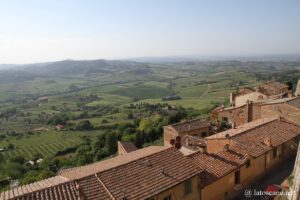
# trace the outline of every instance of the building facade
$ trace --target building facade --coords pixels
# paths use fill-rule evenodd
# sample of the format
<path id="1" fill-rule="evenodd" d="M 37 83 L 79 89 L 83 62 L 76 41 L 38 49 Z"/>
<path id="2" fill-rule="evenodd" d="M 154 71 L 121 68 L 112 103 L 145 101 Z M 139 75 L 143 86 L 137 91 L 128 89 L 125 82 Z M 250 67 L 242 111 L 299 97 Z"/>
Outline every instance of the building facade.
<path id="1" fill-rule="evenodd" d="M 211 133 L 210 127 L 210 123 L 209 122 L 198 119 L 194 120 L 183 122 L 169 125 L 164 127 L 164 134 L 163 132 L 164 138 L 164 145 L 167 146 L 171 146 L 170 144 L 170 140 L 175 139 L 178 135 L 182 138 L 185 136 L 189 135 L 190 136 L 194 136 L 202 138 L 209 136 Z"/>

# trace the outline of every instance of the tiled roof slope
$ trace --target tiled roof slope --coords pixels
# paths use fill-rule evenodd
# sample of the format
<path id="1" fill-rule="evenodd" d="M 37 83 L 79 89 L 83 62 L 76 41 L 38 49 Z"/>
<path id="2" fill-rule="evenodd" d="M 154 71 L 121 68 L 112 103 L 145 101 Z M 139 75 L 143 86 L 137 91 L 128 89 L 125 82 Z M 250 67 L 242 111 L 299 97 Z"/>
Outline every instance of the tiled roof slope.
<path id="1" fill-rule="evenodd" d="M 286 121 L 284 119 L 272 118 L 266 118 L 262 119 L 259 119 L 243 125 L 236 127 L 238 128 L 228 130 L 205 138 L 208 140 L 217 139 L 225 139 L 227 135 L 228 139 L 233 140 L 237 146 L 245 151 L 250 155 L 254 157 L 257 157 L 268 151 L 273 148 L 265 144 L 264 145 L 264 140 L 270 138 L 271 140 L 271 145 L 275 147 L 280 145 L 285 142 L 286 142 L 299 135 L 300 135 L 300 126 Z"/>
<path id="2" fill-rule="evenodd" d="M 257 127 L 249 130 L 237 135 L 233 136 L 232 139 L 240 148 L 244 150 L 250 155 L 254 157 L 257 157 L 270 150 L 274 147 L 276 147 L 300 135 L 300 127 L 294 124 L 279 119 Z M 266 138 L 270 138 L 272 147 L 269 146 L 263 143 Z"/>
<path id="3" fill-rule="evenodd" d="M 136 200 L 145 199 L 168 189 L 184 181 L 201 173 L 202 171 L 187 158 L 176 149 L 171 147 L 160 152 L 137 160 L 121 166 L 116 167 L 96 174 L 99 178 L 108 189 L 113 197 L 116 199 L 121 199 L 125 197 L 130 200 Z"/>
<path id="4" fill-rule="evenodd" d="M 297 97 L 287 102 L 287 104 L 288 104 L 299 109 L 300 109 L 300 97 Z"/>
<path id="5" fill-rule="evenodd" d="M 127 153 L 137 150 L 137 148 L 133 143 L 129 142 L 118 141 L 118 142 Z"/>
<path id="6" fill-rule="evenodd" d="M 241 166 L 246 162 L 247 158 L 247 153 L 235 146 L 228 149 L 230 150 L 225 151 L 225 150 L 215 154 L 213 154 L 197 152 L 189 156 L 189 157 L 193 162 L 193 163 L 204 170 L 204 172 L 201 177 L 202 185 L 206 185 L 226 175 L 235 170 Z"/>
<path id="7" fill-rule="evenodd" d="M 109 192 L 107 190 L 106 192 L 105 186 L 102 185 L 98 178 L 95 174 L 88 176 L 76 181 L 77 183 L 80 187 L 81 193 L 85 199 L 90 200 L 110 200 L 112 199 Z"/>
<path id="8" fill-rule="evenodd" d="M 105 200 L 122 199 L 125 197 L 129 200 L 135 200 L 144 199 L 166 190 L 184 181 L 201 173 L 203 171 L 191 162 L 189 158 L 186 157 L 176 149 L 172 147 L 147 147 L 147 148 L 129 153 L 118 157 L 103 161 L 104 164 L 97 163 L 92 167 L 89 165 L 78 168 L 74 168 L 68 171 L 60 173 L 66 177 L 57 176 L 48 180 L 41 181 L 10 190 L 1 194 L 1 200 L 19 200 L 23 199 L 52 200 L 77 200 L 79 196 L 89 200 Z"/>
<path id="9" fill-rule="evenodd" d="M 36 182 L 26 185 L 14 188 L 14 189 L 4 192 L 0 194 L 0 200 L 5 199 L 9 199 L 13 197 L 21 196 L 25 194 L 32 193 L 36 193 L 34 192 L 39 191 L 46 188 L 50 188 L 54 186 L 62 184 L 68 182 L 68 179 L 64 178 L 60 176 L 56 176 L 40 181 Z"/>
<path id="10" fill-rule="evenodd" d="M 19 187 L 6 192 L 0 194 L 0 200 L 78 200 L 78 193 L 75 186 L 74 182 L 69 182 L 61 183 L 57 185 L 49 186 L 42 187 L 37 190 L 32 190 L 28 189 L 29 185 L 38 185 L 42 181 Z"/>
<path id="11" fill-rule="evenodd" d="M 88 165 L 77 167 L 66 169 L 61 170 L 58 174 L 61 176 L 71 180 L 83 178 L 83 177 L 98 173 L 102 171 L 106 170 L 123 165 L 141 158 L 157 153 L 167 148 L 168 147 L 156 146 L 150 146 L 145 148 L 134 151 L 128 154 L 122 155 L 106 160 L 101 161 Z"/>
<path id="12" fill-rule="evenodd" d="M 243 133 L 252 129 L 254 129 L 260 126 L 264 125 L 273 121 L 275 121 L 279 119 L 276 117 L 272 117 L 274 118 L 266 118 L 260 119 L 244 124 L 241 125 L 236 127 L 237 128 L 227 130 L 213 135 L 209 136 L 204 139 L 206 139 L 210 140 L 211 139 L 225 139 L 227 134 L 228 135 L 231 137 L 232 137 L 239 134 Z"/>
<path id="13" fill-rule="evenodd" d="M 184 122 L 173 124 L 169 126 L 173 127 L 176 131 L 181 132 L 183 132 L 190 131 L 198 129 L 205 128 L 210 126 L 210 123 L 206 121 L 204 121 L 200 119 L 195 119 L 197 120 L 192 120 Z"/>
<path id="14" fill-rule="evenodd" d="M 288 87 L 287 85 L 276 81 L 273 81 L 265 83 L 267 85 L 277 89 L 282 89 Z"/>

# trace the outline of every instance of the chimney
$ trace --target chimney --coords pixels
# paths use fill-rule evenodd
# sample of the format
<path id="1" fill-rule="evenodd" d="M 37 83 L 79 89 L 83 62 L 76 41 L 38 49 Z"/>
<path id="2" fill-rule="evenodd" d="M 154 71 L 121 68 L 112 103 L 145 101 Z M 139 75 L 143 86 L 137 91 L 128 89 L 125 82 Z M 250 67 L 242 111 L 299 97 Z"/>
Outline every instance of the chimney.
<path id="1" fill-rule="evenodd" d="M 271 144 L 271 137 L 266 137 L 263 142 L 263 143 L 269 147 L 273 146 Z"/>
<path id="2" fill-rule="evenodd" d="M 230 95 L 230 104 L 234 105 L 235 103 L 235 94 L 231 92 Z"/>
<path id="3" fill-rule="evenodd" d="M 189 136 L 188 138 L 187 136 L 185 143 L 186 141 L 186 146 L 189 146 L 190 144 Z"/>
<path id="4" fill-rule="evenodd" d="M 254 102 L 247 100 L 246 109 L 246 122 L 250 122 L 253 121 L 253 103 Z"/>
<path id="5" fill-rule="evenodd" d="M 236 129 L 236 122 L 233 122 L 231 123 L 232 129 Z"/>

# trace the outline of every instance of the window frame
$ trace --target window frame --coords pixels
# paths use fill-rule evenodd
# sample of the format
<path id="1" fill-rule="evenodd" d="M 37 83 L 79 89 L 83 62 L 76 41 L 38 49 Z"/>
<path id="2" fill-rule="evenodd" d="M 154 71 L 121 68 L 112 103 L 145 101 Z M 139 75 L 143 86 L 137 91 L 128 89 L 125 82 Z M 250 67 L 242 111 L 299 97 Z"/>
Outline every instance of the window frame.
<path id="1" fill-rule="evenodd" d="M 192 193 L 192 181 L 193 180 L 189 179 L 185 181 L 184 184 L 185 188 L 184 186 L 184 194 L 187 195 L 191 193 Z"/>
<path id="2" fill-rule="evenodd" d="M 245 164 L 246 168 L 252 167 L 251 166 L 251 160 L 250 159 L 246 161 L 246 166 Z"/>
<path id="3" fill-rule="evenodd" d="M 239 185 L 241 181 L 240 178 L 241 180 L 240 170 L 236 171 L 235 172 L 234 177 L 235 175 L 234 179 L 235 177 L 235 182 L 236 186 L 238 183 Z"/>
<path id="4" fill-rule="evenodd" d="M 275 149 L 274 147 L 272 155 L 273 154 L 272 156 L 273 158 L 274 159 L 278 157 L 278 152 L 276 147 Z"/>
<path id="5" fill-rule="evenodd" d="M 163 200 L 172 200 L 172 199 L 171 195 L 169 195 L 165 197 L 164 196 Z"/>

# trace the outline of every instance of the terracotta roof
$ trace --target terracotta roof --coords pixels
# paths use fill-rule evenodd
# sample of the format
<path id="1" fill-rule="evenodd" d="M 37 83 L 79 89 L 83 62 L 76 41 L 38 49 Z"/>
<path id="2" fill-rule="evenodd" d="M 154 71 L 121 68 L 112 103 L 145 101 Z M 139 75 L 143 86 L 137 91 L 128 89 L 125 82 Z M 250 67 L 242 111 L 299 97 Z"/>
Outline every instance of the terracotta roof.
<path id="1" fill-rule="evenodd" d="M 62 170 L 58 173 L 59 175 L 68 179 L 79 179 L 84 177 L 87 176 L 98 173 L 102 171 L 117 167 L 139 159 L 159 152 L 163 150 L 167 149 L 167 147 L 159 146 L 150 146 L 145 148 L 134 151 L 133 152 L 109 159 L 101 161 L 88 165 L 77 167 L 65 169 Z"/>
<path id="2" fill-rule="evenodd" d="M 118 143 L 124 150 L 124 151 L 128 153 L 133 151 L 137 150 L 137 148 L 133 143 L 129 142 L 118 141 Z"/>
<path id="3" fill-rule="evenodd" d="M 221 111 L 223 111 L 225 106 L 224 105 L 220 105 L 222 106 L 219 106 L 215 108 L 210 111 L 212 113 L 217 113 Z"/>
<path id="4" fill-rule="evenodd" d="M 15 188 L 8 191 L 6 191 L 0 194 L 0 200 L 17 199 L 24 199 L 22 198 L 20 197 L 26 197 L 25 199 L 57 199 L 61 200 L 66 199 L 75 199 L 76 196 L 74 188 L 72 187 L 72 183 L 71 183 L 65 178 L 58 176 L 56 176 L 51 178 L 36 182 L 26 185 L 18 187 Z"/>
<path id="5" fill-rule="evenodd" d="M 137 200 L 147 198 L 162 192 L 192 177 L 199 175 L 203 171 L 195 165 L 179 151 L 171 147 L 149 147 L 144 149 L 139 150 L 120 156 L 94 164 L 92 168 L 90 165 L 61 172 L 61 175 L 63 175 L 71 180 L 58 176 L 42 181 L 27 185 L 5 192 L 1 194 L 1 200 L 15 199 L 19 200 L 28 199 L 36 200 L 45 199 L 65 200 L 63 199 L 76 200 L 80 196 L 90 200 L 104 200 L 121 199 L 125 197 L 129 200 Z"/>
<path id="6" fill-rule="evenodd" d="M 297 97 L 287 102 L 287 104 L 288 104 L 299 109 L 300 109 L 300 97 Z"/>
<path id="7" fill-rule="evenodd" d="M 200 119 L 194 119 L 196 120 L 192 120 L 184 122 L 168 125 L 173 128 L 178 132 L 185 132 L 199 129 L 203 128 L 210 127 L 210 123 L 208 121 L 204 121 Z"/>
<path id="8" fill-rule="evenodd" d="M 180 150 L 184 155 L 188 155 L 197 151 L 201 151 L 203 147 L 206 147 L 206 143 L 205 139 L 199 137 L 187 135 L 181 139 L 182 147 Z"/>
<path id="9" fill-rule="evenodd" d="M 176 185 L 184 181 L 201 173 L 203 171 L 192 163 L 189 158 L 186 157 L 176 149 L 171 147 L 155 154 L 150 155 L 118 167 L 97 173 L 97 175 L 110 192 L 115 199 L 121 199 L 125 197 L 131 200 L 136 200 L 145 199 L 153 196 L 175 186 Z"/>
<path id="10" fill-rule="evenodd" d="M 289 122 L 283 119 L 274 118 L 262 119 L 256 120 L 246 124 L 239 126 L 235 129 L 231 129 L 211 136 L 204 138 L 210 140 L 219 139 L 223 139 L 227 138 L 231 140 L 241 149 L 246 152 L 253 157 L 257 157 L 277 146 L 294 138 L 300 134 L 300 126 Z M 271 141 L 271 147 L 265 144 L 264 140 L 269 138 Z"/>
<path id="11" fill-rule="evenodd" d="M 276 147 L 300 135 L 300 126 L 281 120 L 277 119 L 277 120 L 269 122 L 252 129 L 246 131 L 240 134 L 233 136 L 232 139 L 240 148 L 244 150 L 250 155 L 254 157 L 257 157 L 270 150 L 274 147 Z M 271 142 L 271 147 L 265 144 L 263 140 L 269 138 Z"/>
<path id="12" fill-rule="evenodd" d="M 189 156 L 188 156 L 198 167 L 203 169 L 204 173 L 201 175 L 202 179 L 202 185 L 207 185 L 220 178 L 226 175 L 242 166 L 246 161 L 248 157 L 248 155 L 242 150 L 238 147 L 234 146 L 229 149 L 229 150 L 225 151 L 225 150 L 215 154 L 211 154 L 207 153 L 197 152 Z"/>
<path id="13" fill-rule="evenodd" d="M 244 95 L 252 92 L 256 90 L 255 89 L 248 87 L 244 87 L 246 88 L 240 88 L 236 95 Z"/>
<path id="14" fill-rule="evenodd" d="M 85 199 L 92 200 L 112 200 L 109 191 L 107 191 L 104 185 L 103 186 L 101 182 L 95 173 L 92 175 L 88 176 L 76 181 L 79 185 L 80 187 L 81 193 Z"/>
<path id="15" fill-rule="evenodd" d="M 289 97 L 291 98 L 286 98 L 272 99 L 271 100 L 269 99 L 264 103 L 262 104 L 265 105 L 274 104 L 278 104 L 288 102 L 298 97 Z"/>
<path id="16" fill-rule="evenodd" d="M 210 140 L 211 139 L 225 139 L 227 135 L 231 137 L 237 135 L 241 133 L 243 133 L 249 130 L 254 129 L 260 126 L 268 123 L 274 121 L 278 120 L 279 119 L 275 117 L 273 118 L 266 118 L 260 119 L 238 126 L 234 129 L 229 129 L 225 131 L 209 136 L 204 139 L 206 139 Z"/>
<path id="17" fill-rule="evenodd" d="M 285 84 L 275 81 L 271 81 L 266 83 L 262 84 L 264 85 L 267 85 L 272 87 L 276 89 L 281 89 L 289 87 Z"/>

